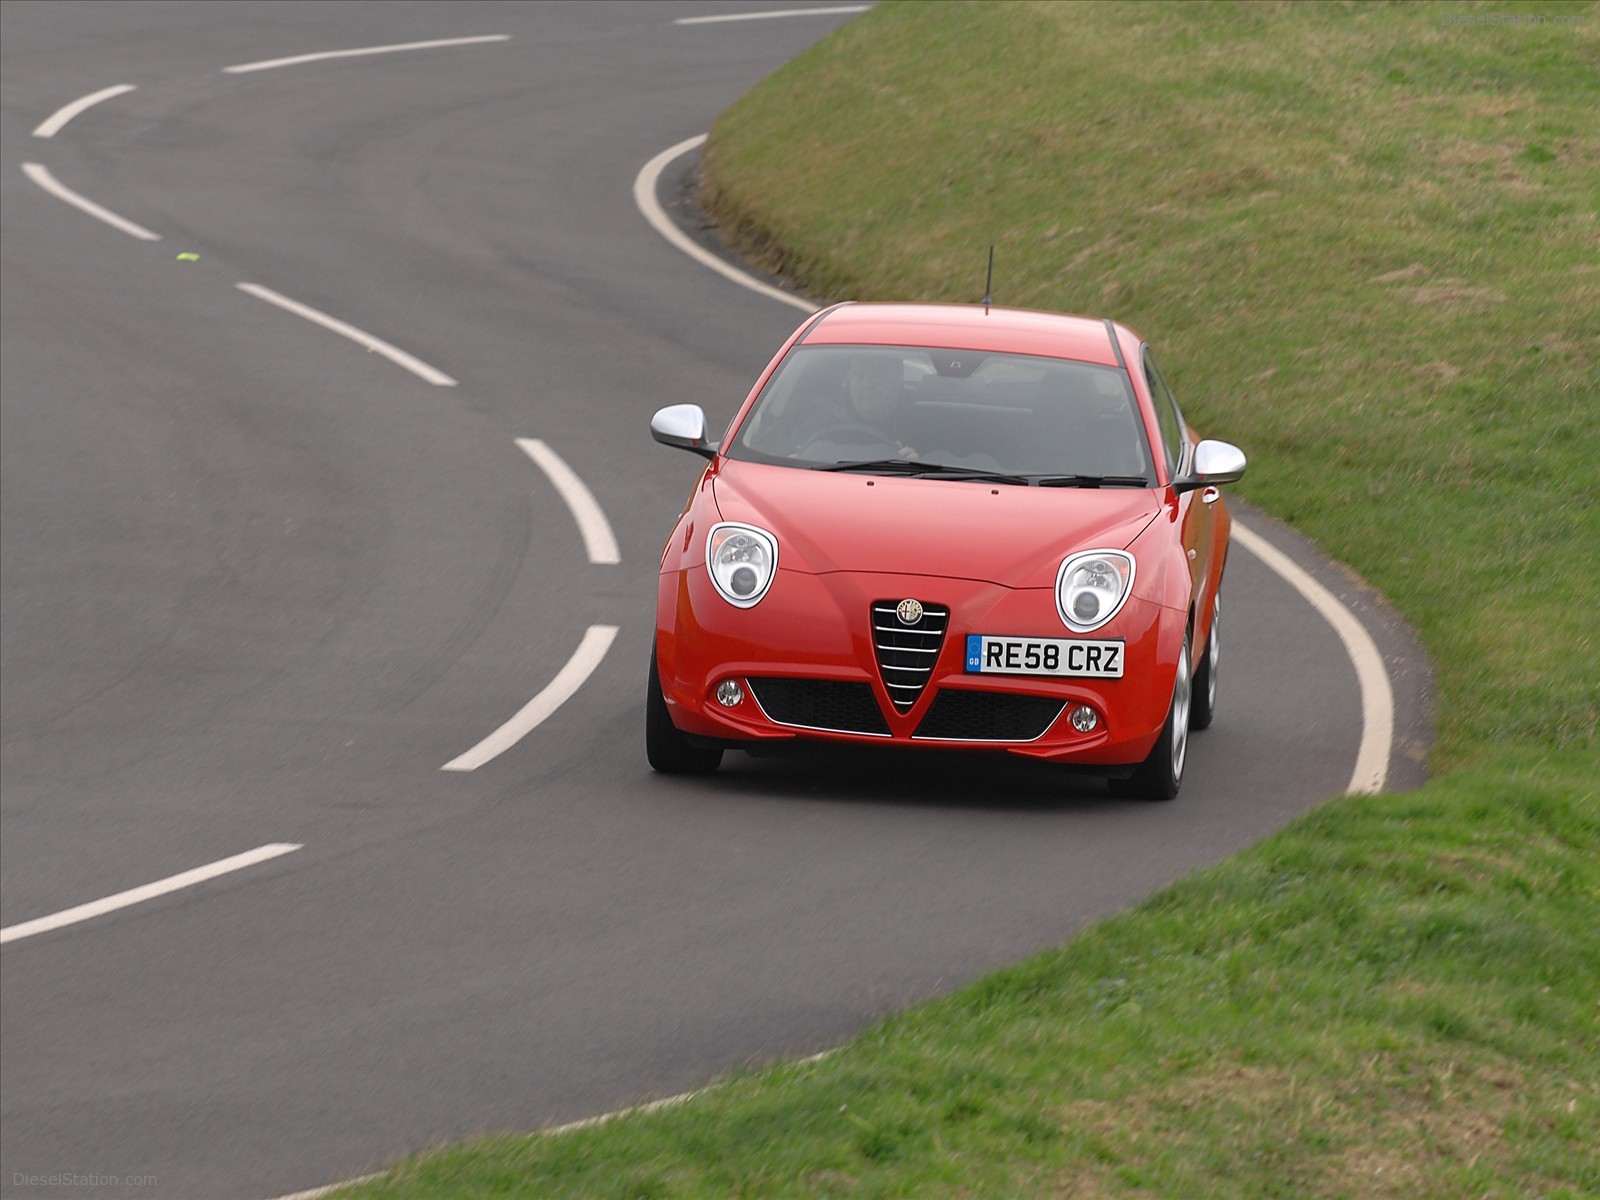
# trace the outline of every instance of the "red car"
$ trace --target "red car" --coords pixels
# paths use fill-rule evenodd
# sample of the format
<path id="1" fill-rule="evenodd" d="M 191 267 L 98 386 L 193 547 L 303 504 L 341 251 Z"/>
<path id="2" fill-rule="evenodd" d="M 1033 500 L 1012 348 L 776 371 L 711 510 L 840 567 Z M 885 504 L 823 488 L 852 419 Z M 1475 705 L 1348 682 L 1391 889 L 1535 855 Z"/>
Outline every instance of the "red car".
<path id="1" fill-rule="evenodd" d="M 695 405 L 665 407 L 651 421 L 655 439 L 710 458 L 663 552 L 647 694 L 646 751 L 653 769 L 674 774 L 715 771 L 726 749 L 781 743 L 864 744 L 1000 752 L 1095 769 L 1118 794 L 1168 799 L 1180 790 L 1189 730 L 1209 726 L 1216 706 L 1219 592 L 1229 543 L 1229 519 L 1217 486 L 1241 478 L 1246 458 L 1234 445 L 1193 438 L 1144 341 L 1115 321 L 979 306 L 842 304 L 807 318 L 767 366 L 719 444 L 708 441 L 704 413 Z"/>

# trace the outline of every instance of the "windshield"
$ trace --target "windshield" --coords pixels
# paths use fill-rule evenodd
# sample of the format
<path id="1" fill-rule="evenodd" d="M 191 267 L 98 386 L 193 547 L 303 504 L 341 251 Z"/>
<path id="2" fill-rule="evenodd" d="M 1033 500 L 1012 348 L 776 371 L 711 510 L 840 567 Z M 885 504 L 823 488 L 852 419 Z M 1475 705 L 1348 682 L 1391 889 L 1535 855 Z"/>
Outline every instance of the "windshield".
<path id="1" fill-rule="evenodd" d="M 1006 475 L 1018 482 L 1113 482 L 1130 486 L 1154 486 L 1148 445 L 1126 374 L 1115 368 L 1043 357 L 914 347 L 850 346 L 800 346 L 793 349 L 774 373 L 724 452 L 731 458 L 801 467 L 985 480 Z"/>

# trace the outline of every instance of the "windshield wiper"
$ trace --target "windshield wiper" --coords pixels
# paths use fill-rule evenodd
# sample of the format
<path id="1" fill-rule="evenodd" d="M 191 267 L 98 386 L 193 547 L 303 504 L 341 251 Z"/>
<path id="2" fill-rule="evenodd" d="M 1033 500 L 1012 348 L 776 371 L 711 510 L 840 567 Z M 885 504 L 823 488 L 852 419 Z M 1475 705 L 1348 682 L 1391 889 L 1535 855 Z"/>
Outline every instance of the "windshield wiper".
<path id="1" fill-rule="evenodd" d="M 1032 477 L 1031 481 L 1035 486 L 1046 487 L 1071 487 L 1098 488 L 1104 486 L 1127 486 L 1145 488 L 1151 486 L 1146 476 L 1126 475 L 1103 475 L 1065 474 Z"/>
<path id="2" fill-rule="evenodd" d="M 810 469 L 827 472 L 838 472 L 854 470 L 875 470 L 904 473 L 909 473 L 924 470 L 927 465 L 909 459 L 899 458 L 884 458 L 886 459 L 844 461 L 832 463 L 815 464 Z"/>
<path id="3" fill-rule="evenodd" d="M 1027 477 L 976 468 L 971 468 L 899 458 L 839 462 L 831 464 L 820 464 L 810 469 L 832 472 L 857 471 L 892 474 L 903 474 L 918 478 L 942 478 L 1004 483 L 1025 486 L 1031 482 Z"/>
<path id="4" fill-rule="evenodd" d="M 814 466 L 810 469 L 829 472 L 861 471 L 870 473 L 899 474 L 917 478 L 942 478 L 983 482 L 997 482 L 1025 486 L 1098 488 L 1103 486 L 1150 487 L 1148 479 L 1141 475 L 1091 475 L 1087 474 L 1021 475 L 896 457 L 870 460 L 854 460 Z"/>

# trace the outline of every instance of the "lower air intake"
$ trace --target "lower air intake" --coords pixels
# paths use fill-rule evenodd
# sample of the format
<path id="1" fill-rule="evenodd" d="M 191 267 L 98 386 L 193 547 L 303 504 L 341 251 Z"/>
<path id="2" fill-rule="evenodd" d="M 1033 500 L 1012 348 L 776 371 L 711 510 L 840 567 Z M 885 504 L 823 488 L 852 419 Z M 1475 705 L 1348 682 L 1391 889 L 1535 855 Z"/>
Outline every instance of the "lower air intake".
<path id="1" fill-rule="evenodd" d="M 1030 742 L 1042 737 L 1065 707 L 1065 701 L 1041 697 L 972 690 L 941 689 L 914 734 L 914 739 L 1009 742 Z"/>
<path id="2" fill-rule="evenodd" d="M 766 677 L 747 680 L 757 702 L 768 718 L 778 724 L 821 731 L 888 736 L 889 731 L 870 684 L 861 682 Z"/>

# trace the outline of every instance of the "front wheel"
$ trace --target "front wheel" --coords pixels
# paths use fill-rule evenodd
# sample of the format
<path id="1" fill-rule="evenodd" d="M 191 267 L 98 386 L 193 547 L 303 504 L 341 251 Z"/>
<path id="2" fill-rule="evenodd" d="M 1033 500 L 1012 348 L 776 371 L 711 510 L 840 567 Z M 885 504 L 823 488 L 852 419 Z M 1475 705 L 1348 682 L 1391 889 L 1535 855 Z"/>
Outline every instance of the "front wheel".
<path id="1" fill-rule="evenodd" d="M 1217 696 L 1217 676 L 1220 648 L 1218 633 L 1220 613 L 1220 592 L 1214 601 L 1206 653 L 1195 672 L 1190 720 L 1190 728 L 1195 731 L 1209 728 L 1214 720 Z"/>
<path id="2" fill-rule="evenodd" d="M 1181 786 L 1185 764 L 1193 694 L 1190 636 L 1186 634 L 1176 673 L 1172 701 L 1161 734 L 1144 762 L 1127 778 L 1107 780 L 1111 791 L 1116 796 L 1162 801 L 1175 798 Z"/>
<path id="3" fill-rule="evenodd" d="M 646 705 L 646 751 L 649 764 L 655 771 L 666 774 L 709 774 L 719 767 L 723 754 L 722 747 L 705 747 L 693 744 L 673 723 L 661 688 L 656 653 L 652 646 L 649 666 Z"/>

